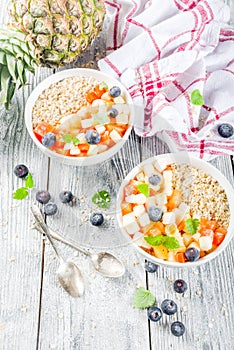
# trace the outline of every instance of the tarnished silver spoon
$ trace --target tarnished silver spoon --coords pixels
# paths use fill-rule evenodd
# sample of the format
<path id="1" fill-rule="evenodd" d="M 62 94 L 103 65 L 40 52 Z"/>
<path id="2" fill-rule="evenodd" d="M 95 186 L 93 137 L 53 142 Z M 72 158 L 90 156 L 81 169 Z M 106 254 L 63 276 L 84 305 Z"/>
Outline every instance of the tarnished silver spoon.
<path id="1" fill-rule="evenodd" d="M 116 278 L 121 277 L 125 272 L 125 267 L 122 261 L 115 256 L 110 253 L 106 252 L 101 252 L 97 254 L 93 254 L 83 248 L 82 248 L 77 245 L 75 245 L 62 237 L 62 236 L 53 231 L 47 226 L 48 231 L 49 230 L 51 237 L 81 252 L 89 257 L 94 267 L 98 273 L 105 277 Z M 34 225 L 34 228 L 38 230 L 39 232 L 43 234 L 44 233 L 40 226 L 41 225 Z"/>
<path id="2" fill-rule="evenodd" d="M 51 236 L 50 231 L 45 223 L 42 215 L 40 209 L 34 204 L 30 207 L 36 221 L 36 225 L 40 231 L 44 233 L 50 242 L 60 262 L 59 267 L 57 271 L 57 276 L 60 283 L 64 290 L 73 297 L 79 297 L 83 295 L 84 291 L 84 283 L 82 275 L 77 265 L 72 262 L 66 261 L 66 263 L 58 252 L 57 248 Z"/>

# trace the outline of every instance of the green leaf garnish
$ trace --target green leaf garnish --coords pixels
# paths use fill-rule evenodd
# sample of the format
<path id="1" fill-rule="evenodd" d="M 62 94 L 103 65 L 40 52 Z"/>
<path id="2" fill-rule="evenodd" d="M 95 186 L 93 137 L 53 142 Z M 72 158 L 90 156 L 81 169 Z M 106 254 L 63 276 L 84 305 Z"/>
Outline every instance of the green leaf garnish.
<path id="1" fill-rule="evenodd" d="M 80 140 L 76 137 L 74 137 L 72 141 L 73 145 L 78 145 L 80 142 Z"/>
<path id="2" fill-rule="evenodd" d="M 109 193 L 107 191 L 103 190 L 102 190 L 98 192 L 92 197 L 92 202 L 98 206 L 98 207 L 103 208 L 108 208 L 110 206 L 110 202 L 111 198 Z"/>
<path id="3" fill-rule="evenodd" d="M 199 224 L 199 220 L 195 218 L 195 219 L 190 218 L 185 221 L 186 230 L 190 233 L 189 234 L 193 235 L 197 232 Z"/>
<path id="4" fill-rule="evenodd" d="M 159 235 L 160 236 L 154 236 L 144 237 L 145 241 L 152 246 L 158 246 L 162 245 L 168 249 L 170 249 L 171 250 L 180 248 L 180 246 L 179 242 L 175 237 Z"/>
<path id="5" fill-rule="evenodd" d="M 71 143 L 73 138 L 71 134 L 67 134 L 62 136 L 62 140 L 66 143 Z"/>
<path id="6" fill-rule="evenodd" d="M 33 174 L 29 173 L 26 179 L 25 187 L 26 186 L 28 188 L 33 188 L 34 186 L 34 182 L 32 176 L 32 175 Z"/>
<path id="7" fill-rule="evenodd" d="M 190 98 L 192 104 L 200 106 L 204 105 L 204 99 L 199 90 L 200 89 L 195 89 L 197 90 L 192 91 Z"/>
<path id="8" fill-rule="evenodd" d="M 17 200 L 21 200 L 27 197 L 28 195 L 28 189 L 25 187 L 23 187 L 18 189 L 14 192 L 13 197 L 13 198 Z"/>
<path id="9" fill-rule="evenodd" d="M 103 80 L 99 85 L 99 89 L 101 90 L 106 89 L 104 90 L 108 90 L 108 86 Z"/>
<path id="10" fill-rule="evenodd" d="M 133 297 L 133 306 L 134 308 L 145 309 L 150 307 L 154 305 L 156 301 L 155 297 L 149 290 L 145 290 L 143 287 L 136 289 L 136 290 Z"/>
<path id="11" fill-rule="evenodd" d="M 138 191 L 142 193 L 147 197 L 149 197 L 150 190 L 149 189 L 149 185 L 145 183 L 141 183 L 143 184 L 139 184 L 137 187 L 137 189 L 140 190 Z"/>

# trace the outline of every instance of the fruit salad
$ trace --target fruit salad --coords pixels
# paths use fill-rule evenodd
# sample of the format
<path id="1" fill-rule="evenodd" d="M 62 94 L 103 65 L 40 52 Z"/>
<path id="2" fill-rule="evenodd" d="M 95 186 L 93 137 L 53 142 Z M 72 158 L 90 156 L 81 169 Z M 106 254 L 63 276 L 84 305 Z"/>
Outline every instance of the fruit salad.
<path id="1" fill-rule="evenodd" d="M 90 77 L 82 77 L 78 76 L 64 79 L 53 84 L 40 95 L 34 106 L 32 116 L 33 131 L 37 139 L 46 147 L 53 151 L 66 156 L 79 157 L 93 156 L 106 151 L 121 141 L 129 127 L 130 114 L 130 110 L 120 86 L 109 86 L 103 81 L 99 81 Z"/>
<path id="2" fill-rule="evenodd" d="M 135 243 L 142 249 L 152 256 L 167 261 L 183 263 L 196 261 L 215 250 L 223 241 L 227 232 L 230 218 L 230 213 L 229 206 L 225 191 L 216 180 L 201 170 L 186 164 L 172 164 L 168 165 L 155 159 L 154 162 L 146 164 L 140 168 L 139 172 L 125 185 L 121 204 L 122 216 L 122 226 Z"/>

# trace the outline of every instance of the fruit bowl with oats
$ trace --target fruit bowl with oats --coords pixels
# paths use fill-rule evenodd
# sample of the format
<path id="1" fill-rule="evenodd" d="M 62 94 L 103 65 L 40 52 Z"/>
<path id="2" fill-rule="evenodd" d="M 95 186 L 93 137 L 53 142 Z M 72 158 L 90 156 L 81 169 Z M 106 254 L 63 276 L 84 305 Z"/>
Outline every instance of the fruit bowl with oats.
<path id="1" fill-rule="evenodd" d="M 234 190 L 226 178 L 212 165 L 204 161 L 190 156 L 186 152 L 159 155 L 148 159 L 141 163 L 130 172 L 124 180 L 119 191 L 117 201 L 117 219 L 123 233 L 127 236 L 140 253 L 152 262 L 169 267 L 193 267 L 210 261 L 224 250 L 233 236 L 234 230 Z"/>
<path id="2" fill-rule="evenodd" d="M 34 90 L 27 101 L 25 109 L 25 118 L 26 126 L 31 137 L 36 144 L 45 154 L 63 162 L 73 165 L 86 166 L 96 164 L 109 158 L 119 151 L 126 141 L 130 133 L 133 120 L 133 106 L 131 96 L 123 85 L 115 79 L 94 69 L 77 68 L 62 71 L 52 75 L 40 83 Z"/>

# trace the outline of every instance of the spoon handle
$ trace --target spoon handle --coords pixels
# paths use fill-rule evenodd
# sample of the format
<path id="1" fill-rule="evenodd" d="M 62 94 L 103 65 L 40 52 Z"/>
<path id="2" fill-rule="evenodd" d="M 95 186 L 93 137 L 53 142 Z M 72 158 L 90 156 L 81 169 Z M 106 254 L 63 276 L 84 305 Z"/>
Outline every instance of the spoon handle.
<path id="1" fill-rule="evenodd" d="M 56 255 L 61 262 L 65 262 L 64 261 L 58 252 L 56 245 L 55 245 L 50 233 L 50 231 L 48 227 L 45 222 L 40 210 L 37 205 L 33 204 L 32 203 L 31 210 L 37 223 L 40 227 L 41 229 L 48 239 L 54 250 L 56 254 Z"/>

